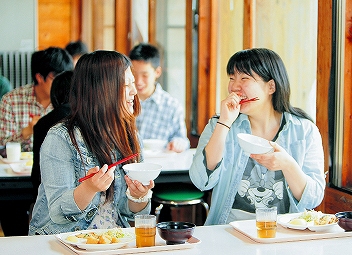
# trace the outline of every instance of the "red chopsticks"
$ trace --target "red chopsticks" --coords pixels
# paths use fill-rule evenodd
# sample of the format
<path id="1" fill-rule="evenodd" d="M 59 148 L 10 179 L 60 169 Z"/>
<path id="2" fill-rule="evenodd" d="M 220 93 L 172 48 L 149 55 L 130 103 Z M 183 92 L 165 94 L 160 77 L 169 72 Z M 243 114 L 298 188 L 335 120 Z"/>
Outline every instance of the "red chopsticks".
<path id="1" fill-rule="evenodd" d="M 118 161 L 114 163 L 109 165 L 108 168 L 109 169 L 114 166 L 118 165 L 131 159 L 137 156 L 139 154 L 137 153 L 134 154 Z M 97 173 L 92 173 L 90 174 L 85 176 L 79 179 L 79 182 L 82 182 L 90 178 L 96 174 Z"/>
<path id="2" fill-rule="evenodd" d="M 257 97 L 254 98 L 241 100 L 239 104 L 241 104 L 252 101 L 256 101 L 260 99 Z"/>

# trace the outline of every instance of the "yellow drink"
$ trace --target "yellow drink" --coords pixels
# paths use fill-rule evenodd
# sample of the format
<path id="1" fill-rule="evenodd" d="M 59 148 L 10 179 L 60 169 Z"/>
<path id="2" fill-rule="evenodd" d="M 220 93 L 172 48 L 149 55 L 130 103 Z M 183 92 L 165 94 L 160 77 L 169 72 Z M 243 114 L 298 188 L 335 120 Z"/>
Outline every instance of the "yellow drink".
<path id="1" fill-rule="evenodd" d="M 276 235 L 276 227 L 277 229 L 276 221 L 258 221 L 256 222 L 257 232 L 257 236 L 260 238 L 274 238 Z"/>
<path id="2" fill-rule="evenodd" d="M 155 246 L 155 239 L 156 231 L 156 227 L 144 226 L 146 227 L 140 226 L 135 228 L 136 240 L 136 246 L 139 247 L 146 247 Z"/>

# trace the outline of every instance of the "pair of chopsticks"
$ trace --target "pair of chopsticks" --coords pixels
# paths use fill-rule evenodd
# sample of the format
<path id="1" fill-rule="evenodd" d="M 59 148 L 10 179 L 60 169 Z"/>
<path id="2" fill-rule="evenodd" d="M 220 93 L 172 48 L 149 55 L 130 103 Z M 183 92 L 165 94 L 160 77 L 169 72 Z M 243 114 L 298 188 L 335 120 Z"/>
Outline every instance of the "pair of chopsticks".
<path id="1" fill-rule="evenodd" d="M 260 99 L 257 97 L 254 98 L 241 100 L 239 103 L 240 104 L 242 104 L 247 102 L 256 101 Z"/>
<path id="2" fill-rule="evenodd" d="M 132 155 L 118 161 L 114 163 L 109 165 L 108 168 L 109 169 L 114 166 L 116 166 L 133 158 L 137 156 L 140 153 L 136 153 Z M 90 178 L 96 174 L 97 173 L 92 173 L 88 175 L 86 175 L 86 176 L 79 179 L 79 182 L 82 182 Z"/>

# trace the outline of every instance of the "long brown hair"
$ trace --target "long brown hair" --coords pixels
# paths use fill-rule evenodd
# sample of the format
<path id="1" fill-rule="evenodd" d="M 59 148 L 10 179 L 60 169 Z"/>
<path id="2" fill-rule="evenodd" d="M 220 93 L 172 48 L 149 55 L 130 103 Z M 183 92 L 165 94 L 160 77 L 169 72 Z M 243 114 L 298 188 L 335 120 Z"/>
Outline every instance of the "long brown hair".
<path id="1" fill-rule="evenodd" d="M 138 141 L 135 117 L 140 113 L 140 103 L 137 95 L 134 99 L 134 112 L 132 115 L 126 106 L 125 89 L 125 70 L 132 65 L 130 60 L 124 55 L 115 51 L 107 51 L 99 50 L 82 56 L 77 63 L 72 80 L 72 87 L 70 95 L 71 114 L 68 119 L 67 125 L 70 136 L 75 146 L 79 150 L 74 134 L 74 128 L 78 127 L 88 147 L 100 163 L 100 167 L 104 164 L 110 164 L 118 158 L 111 158 L 111 156 L 116 157 L 115 150 L 119 151 L 122 158 L 140 151 L 139 141 Z M 112 195 L 113 184 L 107 192 Z"/>

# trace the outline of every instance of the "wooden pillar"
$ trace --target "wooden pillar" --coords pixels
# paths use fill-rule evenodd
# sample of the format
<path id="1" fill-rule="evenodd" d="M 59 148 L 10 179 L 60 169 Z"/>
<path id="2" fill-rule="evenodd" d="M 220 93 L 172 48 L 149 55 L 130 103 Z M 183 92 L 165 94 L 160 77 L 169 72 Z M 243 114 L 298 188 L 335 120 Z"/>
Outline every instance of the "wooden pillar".
<path id="1" fill-rule="evenodd" d="M 118 51 L 127 55 L 131 49 L 132 45 L 131 40 L 131 17 L 132 13 L 131 8 L 131 2 L 133 1 L 127 0 L 115 0 L 115 49 Z"/>
<path id="2" fill-rule="evenodd" d="M 325 164 L 324 171 L 329 171 L 329 141 L 328 116 L 329 111 L 328 110 L 329 90 L 330 79 L 332 43 L 332 1 L 318 1 L 318 18 L 317 55 L 317 92 L 316 123 L 322 136 L 324 152 L 324 158 Z M 329 211 L 324 202 L 327 199 L 325 198 L 322 204 L 316 209 L 327 213 L 334 211 Z M 325 192 L 325 197 L 329 192 L 329 187 Z"/>
<path id="3" fill-rule="evenodd" d="M 244 0 L 244 12 L 243 19 L 244 17 L 243 28 L 243 49 L 247 49 L 255 47 L 255 16 L 256 0 Z"/>
<path id="4" fill-rule="evenodd" d="M 148 21 L 148 40 L 150 44 L 156 45 L 157 44 L 156 37 L 156 0 L 149 0 L 149 4 Z"/>
<path id="5" fill-rule="evenodd" d="M 103 34 L 104 28 L 104 22 L 103 24 L 104 18 L 104 10 L 103 1 L 97 0 L 93 0 L 92 4 L 93 4 L 92 8 L 93 12 L 92 16 L 93 20 L 93 27 L 92 31 L 93 43 L 93 48 L 94 50 L 99 49 L 103 49 L 104 45 L 104 32 Z"/>
<path id="6" fill-rule="evenodd" d="M 82 0 L 71 0 L 71 31 L 70 40 L 73 41 L 81 40 L 82 26 Z"/>
<path id="7" fill-rule="evenodd" d="M 198 57 L 198 112 L 197 114 L 198 118 L 197 131 L 199 135 L 202 132 L 210 117 L 215 114 L 216 106 L 216 78 L 217 56 L 216 52 L 217 46 L 217 37 L 218 25 L 217 18 L 218 12 L 216 0 L 199 0 L 199 27 L 198 36 L 199 40 Z"/>

